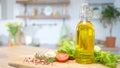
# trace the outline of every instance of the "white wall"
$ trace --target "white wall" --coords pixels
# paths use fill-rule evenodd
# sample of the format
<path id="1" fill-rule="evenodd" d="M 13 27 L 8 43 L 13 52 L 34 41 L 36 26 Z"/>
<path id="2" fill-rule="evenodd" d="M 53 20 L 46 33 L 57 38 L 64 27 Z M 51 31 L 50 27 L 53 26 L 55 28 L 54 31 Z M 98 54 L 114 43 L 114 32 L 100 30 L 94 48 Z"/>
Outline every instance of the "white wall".
<path id="1" fill-rule="evenodd" d="M 61 20 L 28 20 L 28 24 L 31 25 L 33 23 L 44 25 L 43 27 L 37 27 L 37 26 L 33 28 L 33 26 L 30 26 L 28 29 L 27 27 L 26 34 L 29 34 L 29 35 L 34 37 L 35 38 L 39 39 L 40 44 L 56 44 L 60 36 L 60 31 L 63 21 Z M 70 15 L 70 19 L 65 21 L 65 22 L 67 25 L 70 33 L 73 33 L 74 39 L 75 39 L 76 26 L 80 20 L 79 15 L 80 15 L 79 11 L 80 13 L 80 8 L 82 1 L 80 0 L 71 0 L 71 2 L 69 6 L 68 7 L 68 14 Z M 107 29 L 104 29 L 100 23 L 100 21 L 98 20 L 91 20 L 95 28 L 95 38 L 98 39 L 105 40 L 105 37 L 109 35 L 108 27 Z M 120 29 L 119 31 L 120 24 L 118 20 L 116 27 L 115 25 L 113 31 L 113 36 L 117 37 L 117 41 L 116 44 L 119 48 L 120 46 L 120 38 L 119 33 L 120 35 Z M 4 30 L 0 30 L 0 35 L 3 34 L 7 35 L 6 27 L 4 26 L 6 21 L 1 21 L 0 26 L 0 27 L 4 28 Z M 14 8 L 14 13 L 15 11 L 14 15 L 15 17 L 18 13 L 18 9 L 21 8 L 21 9 L 23 8 L 19 5 L 15 5 Z M 119 0 L 116 0 L 115 2 L 115 6 L 120 7 Z M 24 22 L 22 19 L 13 19 L 15 20 L 11 20 L 13 21 Z M 57 24 L 56 26 L 51 26 L 50 28 L 50 24 L 52 25 Z M 33 31 L 31 34 L 28 32 L 30 32 Z M 31 28 L 33 29 L 30 29 Z"/>
<path id="2" fill-rule="evenodd" d="M 0 1 L 0 21 L 2 16 L 1 15 L 1 0 Z"/>
<path id="3" fill-rule="evenodd" d="M 15 0 L 1 0 L 1 6 L 2 18 L 3 20 L 8 19 L 13 19 L 14 15 L 13 17 L 14 13 L 13 15 L 14 11 L 14 8 L 13 8 L 15 4 Z"/>

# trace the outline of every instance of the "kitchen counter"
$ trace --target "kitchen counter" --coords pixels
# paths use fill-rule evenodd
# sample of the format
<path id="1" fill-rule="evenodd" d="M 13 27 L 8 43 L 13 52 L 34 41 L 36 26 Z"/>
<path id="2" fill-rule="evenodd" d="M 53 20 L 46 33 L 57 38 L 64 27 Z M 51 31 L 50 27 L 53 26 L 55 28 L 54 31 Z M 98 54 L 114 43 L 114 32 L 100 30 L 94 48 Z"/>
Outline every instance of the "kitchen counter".
<path id="1" fill-rule="evenodd" d="M 27 46 L 16 46 L 12 47 L 0 47 L 0 68 L 15 68 L 8 65 L 8 60 L 12 58 L 12 59 L 17 57 L 29 55 L 33 55 L 38 52 L 42 53 L 43 54 L 48 50 L 52 50 L 50 49 L 37 47 Z M 119 64 L 117 68 L 120 68 L 120 64 Z"/>

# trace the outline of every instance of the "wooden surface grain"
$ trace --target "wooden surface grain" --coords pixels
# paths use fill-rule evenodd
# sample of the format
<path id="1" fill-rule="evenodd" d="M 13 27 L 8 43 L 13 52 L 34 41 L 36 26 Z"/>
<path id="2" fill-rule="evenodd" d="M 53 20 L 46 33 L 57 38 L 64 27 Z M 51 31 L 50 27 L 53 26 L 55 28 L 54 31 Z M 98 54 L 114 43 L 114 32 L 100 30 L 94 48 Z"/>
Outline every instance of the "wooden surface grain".
<path id="1" fill-rule="evenodd" d="M 43 55 L 44 51 L 43 52 L 44 49 L 49 50 L 51 49 L 41 48 L 37 47 L 25 46 L 19 46 L 9 47 L 5 46 L 7 47 L 0 47 L 0 67 L 3 68 L 14 68 L 8 65 L 9 58 L 10 59 L 11 59 L 22 56 L 29 55 L 33 55 L 37 52 L 42 52 Z"/>
<path id="2" fill-rule="evenodd" d="M 39 47 L 23 46 L 15 46 L 13 47 L 0 47 L 0 68 L 15 68 L 13 67 L 12 66 L 16 66 L 18 68 L 107 68 L 107 67 L 100 64 L 92 64 L 84 65 L 78 64 L 73 61 L 71 63 L 71 61 L 67 63 L 60 63 L 56 62 L 52 65 L 46 65 L 48 66 L 44 65 L 45 66 L 41 65 L 36 65 L 38 66 L 30 64 L 24 64 L 23 61 L 22 63 L 23 57 L 27 56 L 31 56 L 32 55 L 33 56 L 36 52 L 40 52 L 41 54 L 41 55 L 45 53 L 47 51 L 52 49 L 41 48 Z M 120 64 L 118 64 L 117 68 L 120 68 Z M 13 65 L 11 66 L 9 66 L 8 63 L 11 65 Z"/>
<path id="3" fill-rule="evenodd" d="M 39 65 L 41 64 L 37 65 L 31 63 L 27 63 L 23 62 L 24 58 L 25 57 L 21 57 L 17 58 L 13 58 L 15 59 L 9 61 L 9 63 L 8 61 L 9 65 L 19 68 L 97 68 L 95 67 L 100 68 L 109 68 L 100 64 L 85 64 L 87 65 L 79 64 L 75 63 L 75 61 L 69 61 L 65 63 L 55 62 L 53 64 L 45 65 Z"/>

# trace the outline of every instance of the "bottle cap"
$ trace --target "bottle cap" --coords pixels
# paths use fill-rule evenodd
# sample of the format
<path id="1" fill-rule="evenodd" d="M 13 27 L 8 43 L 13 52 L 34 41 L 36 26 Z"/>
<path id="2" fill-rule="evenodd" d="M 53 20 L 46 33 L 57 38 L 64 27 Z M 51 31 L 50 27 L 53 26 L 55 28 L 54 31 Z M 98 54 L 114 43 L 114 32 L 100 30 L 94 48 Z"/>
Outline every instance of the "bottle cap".
<path id="1" fill-rule="evenodd" d="M 80 14 L 82 18 L 90 18 L 92 14 L 92 13 L 88 4 L 89 3 L 84 3 L 83 2 L 82 7 Z"/>

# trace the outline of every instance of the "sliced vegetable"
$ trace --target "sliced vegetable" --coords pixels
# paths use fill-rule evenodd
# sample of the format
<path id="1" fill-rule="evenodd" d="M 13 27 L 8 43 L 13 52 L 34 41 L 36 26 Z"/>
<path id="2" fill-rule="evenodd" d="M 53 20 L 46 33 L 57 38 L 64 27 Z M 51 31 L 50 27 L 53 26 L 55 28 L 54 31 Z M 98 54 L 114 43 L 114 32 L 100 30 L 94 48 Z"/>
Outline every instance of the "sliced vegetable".
<path id="1" fill-rule="evenodd" d="M 65 62 L 69 59 L 69 55 L 66 53 L 58 53 L 56 56 L 57 61 L 61 62 Z"/>
<path id="2" fill-rule="evenodd" d="M 56 54 L 55 51 L 50 50 L 48 51 L 43 55 L 46 57 L 51 57 L 55 58 Z"/>
<path id="3" fill-rule="evenodd" d="M 94 46 L 94 52 L 100 52 L 101 50 L 102 49 L 98 46 Z"/>

